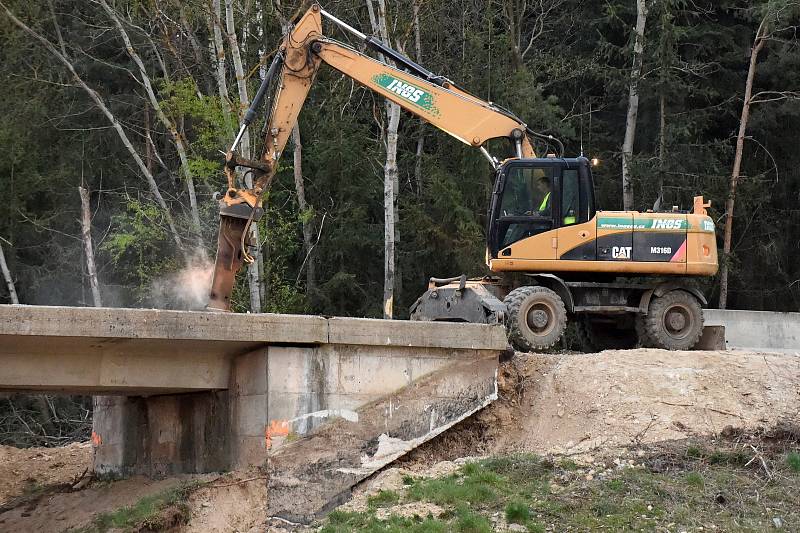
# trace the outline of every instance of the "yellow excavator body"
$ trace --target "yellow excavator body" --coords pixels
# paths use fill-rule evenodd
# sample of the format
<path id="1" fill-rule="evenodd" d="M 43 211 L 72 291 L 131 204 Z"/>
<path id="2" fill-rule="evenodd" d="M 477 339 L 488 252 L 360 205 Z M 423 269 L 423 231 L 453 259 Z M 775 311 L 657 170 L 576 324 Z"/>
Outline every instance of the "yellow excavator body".
<path id="1" fill-rule="evenodd" d="M 487 265 L 492 272 L 593 272 L 626 275 L 644 274 L 710 276 L 716 274 L 718 267 L 715 227 L 711 218 L 704 214 L 646 213 L 623 211 L 600 211 L 587 222 L 544 232 L 521 240 L 502 249 L 496 258 L 489 259 Z"/>

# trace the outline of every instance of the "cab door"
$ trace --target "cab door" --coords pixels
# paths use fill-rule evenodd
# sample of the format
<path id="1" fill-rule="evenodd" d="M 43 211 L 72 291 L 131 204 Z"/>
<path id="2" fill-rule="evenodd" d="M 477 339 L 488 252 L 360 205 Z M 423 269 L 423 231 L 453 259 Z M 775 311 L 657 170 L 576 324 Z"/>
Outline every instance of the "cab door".
<path id="1" fill-rule="evenodd" d="M 558 258 L 562 260 L 581 261 L 593 261 L 597 259 L 597 248 L 596 241 L 597 233 L 594 202 L 593 183 L 588 163 L 578 158 L 576 164 L 565 166 L 562 170 L 558 189 L 560 193 L 559 200 Z"/>

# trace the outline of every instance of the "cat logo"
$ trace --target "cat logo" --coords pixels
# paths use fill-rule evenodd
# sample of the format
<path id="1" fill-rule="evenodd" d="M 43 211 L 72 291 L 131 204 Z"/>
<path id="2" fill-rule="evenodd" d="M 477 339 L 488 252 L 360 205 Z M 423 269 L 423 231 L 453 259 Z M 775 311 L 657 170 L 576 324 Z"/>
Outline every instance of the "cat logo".
<path id="1" fill-rule="evenodd" d="M 651 226 L 652 229 L 677 230 L 683 229 L 683 219 L 654 219 Z"/>
<path id="2" fill-rule="evenodd" d="M 615 259 L 623 259 L 627 260 L 631 259 L 631 255 L 632 247 L 620 247 L 614 246 L 616 247 L 612 247 L 612 257 Z"/>

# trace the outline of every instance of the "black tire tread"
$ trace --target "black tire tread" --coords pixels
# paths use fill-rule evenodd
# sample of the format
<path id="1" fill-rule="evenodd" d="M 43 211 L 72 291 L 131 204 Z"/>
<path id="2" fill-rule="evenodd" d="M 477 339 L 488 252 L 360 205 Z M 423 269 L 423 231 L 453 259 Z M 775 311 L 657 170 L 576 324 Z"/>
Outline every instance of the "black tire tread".
<path id="1" fill-rule="evenodd" d="M 507 320 L 507 330 L 508 338 L 514 348 L 522 352 L 531 352 L 551 348 L 561 339 L 566 328 L 567 318 L 566 309 L 562 300 L 558 294 L 548 288 L 540 286 L 522 286 L 510 292 L 504 299 L 508 311 Z M 534 339 L 528 339 L 519 328 L 518 319 L 519 310 L 526 299 L 535 294 L 543 294 L 553 299 L 557 307 L 557 323 L 555 329 L 559 335 L 553 335 L 551 339 L 542 343 L 534 343 Z"/>
<path id="2" fill-rule="evenodd" d="M 689 350 L 695 346 L 702 335 L 704 319 L 702 308 L 697 298 L 692 294 L 683 290 L 674 290 L 662 296 L 653 299 L 650 304 L 647 315 L 643 319 L 641 328 L 645 337 L 640 332 L 640 342 L 646 339 L 648 347 L 672 350 Z M 699 320 L 699 326 L 692 336 L 683 341 L 679 344 L 668 338 L 662 327 L 663 321 L 662 317 L 664 309 L 676 301 L 693 307 Z"/>

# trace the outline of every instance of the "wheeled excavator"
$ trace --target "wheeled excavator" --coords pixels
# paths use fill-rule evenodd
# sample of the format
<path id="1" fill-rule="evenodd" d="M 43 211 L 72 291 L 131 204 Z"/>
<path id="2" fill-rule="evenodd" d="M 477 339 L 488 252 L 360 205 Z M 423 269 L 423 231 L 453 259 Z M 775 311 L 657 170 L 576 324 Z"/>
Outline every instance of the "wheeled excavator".
<path id="1" fill-rule="evenodd" d="M 208 309 L 229 311 L 235 277 L 244 262 L 251 262 L 249 227 L 263 216 L 262 198 L 275 174 L 277 164 L 320 66 L 324 63 L 483 154 L 493 174 L 493 190 L 489 204 L 486 237 L 486 263 L 492 274 L 481 279 L 453 278 L 431 279 L 427 290 L 411 308 L 411 320 L 474 322 L 505 325 L 511 345 L 524 352 L 551 348 L 563 336 L 568 320 L 574 320 L 586 349 L 623 348 L 639 345 L 673 349 L 691 349 L 702 333 L 704 296 L 696 287 L 697 278 L 714 275 L 718 268 L 715 227 L 702 196 L 695 197 L 692 211 L 601 211 L 596 206 L 591 163 L 585 157 L 565 158 L 559 140 L 537 132 L 510 111 L 467 92 L 452 81 L 430 71 L 373 37 L 364 34 L 314 4 L 290 25 L 226 155 L 227 190 L 219 197 L 220 219 L 217 255 Z M 243 159 L 236 151 L 245 129 L 253 122 L 268 92 L 272 92 L 265 121 L 262 154 L 258 160 Z M 374 59 L 356 48 L 323 35 L 323 18 L 354 37 L 363 49 L 373 51 L 385 60 Z M 505 138 L 510 153 L 500 159 L 488 151 L 488 141 Z M 558 151 L 538 158 L 533 147 L 537 140 Z M 252 177 L 252 187 L 237 187 L 237 170 Z"/>

